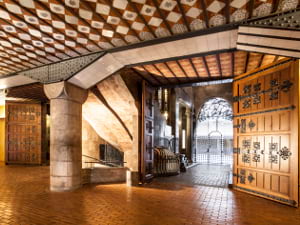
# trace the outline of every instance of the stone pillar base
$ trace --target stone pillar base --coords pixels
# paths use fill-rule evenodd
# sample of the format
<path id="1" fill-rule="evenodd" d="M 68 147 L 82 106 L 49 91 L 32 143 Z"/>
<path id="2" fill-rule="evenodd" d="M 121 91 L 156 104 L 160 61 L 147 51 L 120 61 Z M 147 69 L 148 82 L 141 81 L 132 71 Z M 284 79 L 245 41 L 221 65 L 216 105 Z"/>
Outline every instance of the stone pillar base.
<path id="1" fill-rule="evenodd" d="M 127 186 L 138 186 L 140 183 L 140 179 L 139 172 L 137 171 L 130 171 L 128 168 L 127 173 L 126 180 Z"/>

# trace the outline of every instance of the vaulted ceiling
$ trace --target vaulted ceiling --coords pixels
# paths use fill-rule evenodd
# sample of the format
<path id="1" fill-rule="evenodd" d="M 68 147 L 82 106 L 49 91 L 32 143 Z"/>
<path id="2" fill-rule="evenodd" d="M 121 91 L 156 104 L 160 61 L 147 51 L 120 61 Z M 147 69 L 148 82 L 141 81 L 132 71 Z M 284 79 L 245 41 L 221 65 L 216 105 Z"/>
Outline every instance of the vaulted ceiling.
<path id="1" fill-rule="evenodd" d="M 248 18 L 264 16 L 274 12 L 284 11 L 298 7 L 298 0 L 80 0 L 0 0 L 0 76 L 58 61 L 68 58 L 83 55 L 91 52 L 100 51 L 163 37 L 175 35 L 241 21 Z M 211 64 L 222 63 L 222 58 L 230 57 L 225 54 L 216 57 L 216 62 Z M 228 74 L 226 70 L 222 68 L 222 74 Z M 200 70 L 206 69 L 205 65 Z M 210 65 L 208 56 L 208 67 Z"/>

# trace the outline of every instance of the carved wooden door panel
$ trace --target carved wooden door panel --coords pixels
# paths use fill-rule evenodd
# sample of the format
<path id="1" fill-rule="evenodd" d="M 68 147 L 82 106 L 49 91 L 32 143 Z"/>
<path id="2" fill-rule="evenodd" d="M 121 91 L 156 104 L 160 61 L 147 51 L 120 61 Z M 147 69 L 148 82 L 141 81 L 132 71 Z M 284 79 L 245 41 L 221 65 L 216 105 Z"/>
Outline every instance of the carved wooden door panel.
<path id="1" fill-rule="evenodd" d="M 144 183 L 151 181 L 153 177 L 153 173 L 154 141 L 154 101 L 155 93 L 154 89 L 149 86 L 146 82 L 143 82 L 142 106 L 142 142 L 140 158 L 141 160 L 141 181 Z"/>
<path id="2" fill-rule="evenodd" d="M 288 62 L 251 76 L 237 77 L 234 82 L 234 175 L 234 187 L 239 190 L 294 206 L 298 206 L 298 93 L 298 81 L 299 67 L 298 62 Z"/>
<path id="3" fill-rule="evenodd" d="M 37 104 L 33 104 L 19 103 L 8 102 L 6 105 L 6 163 L 11 164 L 41 164 L 41 105 Z"/>

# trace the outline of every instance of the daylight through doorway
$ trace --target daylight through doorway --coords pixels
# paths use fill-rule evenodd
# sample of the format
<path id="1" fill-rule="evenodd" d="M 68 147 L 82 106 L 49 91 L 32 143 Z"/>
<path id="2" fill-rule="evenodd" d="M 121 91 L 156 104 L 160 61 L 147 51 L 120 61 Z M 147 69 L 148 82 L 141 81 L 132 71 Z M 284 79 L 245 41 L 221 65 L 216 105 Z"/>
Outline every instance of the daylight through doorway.
<path id="1" fill-rule="evenodd" d="M 195 161 L 202 164 L 213 164 L 232 165 L 233 161 L 233 129 L 232 112 L 232 108 L 230 104 L 225 99 L 219 98 L 211 98 L 204 103 L 201 109 L 197 119 L 195 138 L 196 146 Z"/>

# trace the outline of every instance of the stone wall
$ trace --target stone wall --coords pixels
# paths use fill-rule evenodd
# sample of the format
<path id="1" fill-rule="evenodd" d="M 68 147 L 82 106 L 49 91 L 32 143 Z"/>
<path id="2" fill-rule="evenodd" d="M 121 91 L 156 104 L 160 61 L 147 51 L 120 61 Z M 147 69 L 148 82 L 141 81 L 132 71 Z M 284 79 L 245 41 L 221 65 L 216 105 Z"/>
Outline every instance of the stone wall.
<path id="1" fill-rule="evenodd" d="M 99 168 L 86 168 L 82 170 L 82 183 L 85 184 L 91 183 L 92 184 L 96 184 L 115 183 L 125 183 L 126 181 L 126 177 L 127 169 L 125 168 L 116 168 L 106 167 L 103 167 Z"/>
<path id="2" fill-rule="evenodd" d="M 101 138 L 99 136 L 90 124 L 84 119 L 82 121 L 82 155 L 86 155 L 87 156 L 92 157 L 96 159 L 99 159 L 99 145 L 101 144 L 105 144 L 105 141 Z M 85 157 L 83 156 L 83 164 L 84 162 L 84 161 L 88 160 L 87 157 Z"/>

